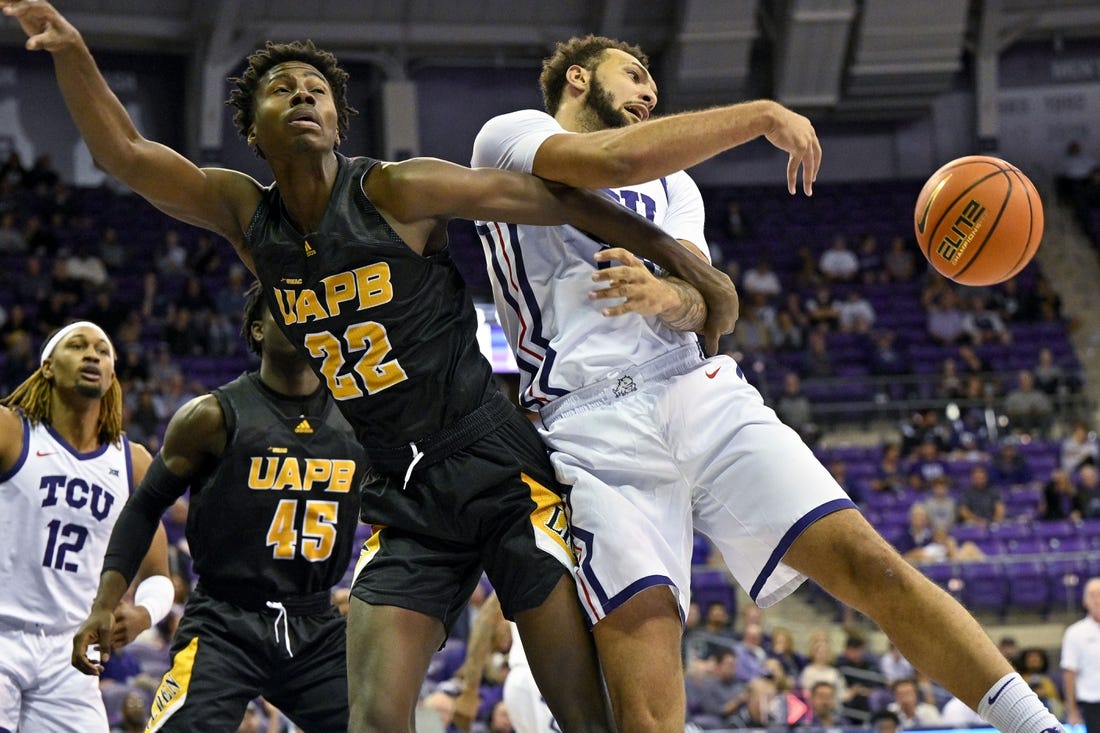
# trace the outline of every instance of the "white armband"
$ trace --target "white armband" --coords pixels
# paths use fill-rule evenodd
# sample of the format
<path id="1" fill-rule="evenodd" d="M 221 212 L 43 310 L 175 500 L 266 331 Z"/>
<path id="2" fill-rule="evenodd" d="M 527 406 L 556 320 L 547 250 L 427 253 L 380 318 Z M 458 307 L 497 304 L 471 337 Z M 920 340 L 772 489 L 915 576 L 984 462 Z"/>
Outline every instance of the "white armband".
<path id="1" fill-rule="evenodd" d="M 151 625 L 155 626 L 166 616 L 173 606 L 175 595 L 175 589 L 173 583 L 166 575 L 152 575 L 141 582 L 138 586 L 135 593 L 135 605 L 145 607 L 151 617 Z"/>

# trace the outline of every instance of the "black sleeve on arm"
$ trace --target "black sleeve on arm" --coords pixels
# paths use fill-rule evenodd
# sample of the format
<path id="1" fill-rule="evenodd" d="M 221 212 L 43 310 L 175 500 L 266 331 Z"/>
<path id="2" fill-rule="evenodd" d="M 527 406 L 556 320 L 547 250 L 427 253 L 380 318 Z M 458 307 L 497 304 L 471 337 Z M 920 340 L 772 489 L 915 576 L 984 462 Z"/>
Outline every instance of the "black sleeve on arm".
<path id="1" fill-rule="evenodd" d="M 104 560 L 103 571 L 115 570 L 122 574 L 129 584 L 136 574 L 156 532 L 158 522 L 164 513 L 186 490 L 190 484 L 190 480 L 175 475 L 167 468 L 159 452 L 154 459 L 144 477 L 121 511 L 110 537 Z"/>

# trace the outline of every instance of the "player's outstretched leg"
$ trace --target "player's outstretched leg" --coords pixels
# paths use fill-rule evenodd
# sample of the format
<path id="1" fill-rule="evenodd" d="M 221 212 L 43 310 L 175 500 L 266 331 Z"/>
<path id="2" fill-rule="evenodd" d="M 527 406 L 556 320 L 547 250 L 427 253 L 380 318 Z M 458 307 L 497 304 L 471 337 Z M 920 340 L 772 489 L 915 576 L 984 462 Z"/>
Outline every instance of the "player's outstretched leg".
<path id="1" fill-rule="evenodd" d="M 975 619 L 956 601 L 906 561 L 870 525 L 858 511 L 850 509 L 834 512 L 813 523 L 793 544 L 783 561 L 812 579 L 837 598 L 867 615 L 880 627 L 915 668 L 928 675 L 1005 733 L 1039 733 L 1050 728 L 1061 730 L 1059 724 L 1010 665 Z"/>

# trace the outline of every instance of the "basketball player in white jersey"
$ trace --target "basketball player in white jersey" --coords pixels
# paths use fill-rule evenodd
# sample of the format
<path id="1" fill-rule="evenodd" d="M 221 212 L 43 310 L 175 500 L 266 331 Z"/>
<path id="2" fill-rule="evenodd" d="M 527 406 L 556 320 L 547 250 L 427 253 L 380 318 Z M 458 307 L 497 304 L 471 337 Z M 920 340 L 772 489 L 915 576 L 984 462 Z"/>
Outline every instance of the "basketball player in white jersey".
<path id="1" fill-rule="evenodd" d="M 84 321 L 65 326 L 49 339 L 42 350 L 40 368 L 0 403 L 0 589 L 0 731 L 27 733 L 107 732 L 108 724 L 96 677 L 84 676 L 70 665 L 72 636 L 86 615 L 97 588 L 106 545 L 119 512 L 152 460 L 146 448 L 129 442 L 122 431 L 122 393 L 115 375 L 115 354 L 108 336 L 94 323 Z M 168 577 L 167 544 L 162 526 L 142 566 L 133 605 L 117 609 L 112 640 L 121 646 L 162 618 L 171 608 L 174 590 Z"/>
<path id="2" fill-rule="evenodd" d="M 646 303 L 662 285 L 639 260 L 610 251 L 571 227 L 542 228 L 485 222 L 479 224 L 500 316 L 521 371 L 520 402 L 538 412 L 559 479 L 572 486 L 570 505 L 580 598 L 589 615 L 619 731 L 683 731 L 686 705 L 679 642 L 688 603 L 693 526 L 713 540 L 737 579 L 759 606 L 772 605 L 811 577 L 839 599 L 872 617 L 910 661 L 1007 733 L 1035 733 L 1060 727 L 968 613 L 906 562 L 868 524 L 844 492 L 793 431 L 782 424 L 728 356 L 702 358 L 695 337 L 656 317 Z M 789 154 L 787 189 L 794 195 L 801 166 L 803 190 L 810 195 L 822 153 L 811 122 L 771 101 L 757 101 L 649 120 L 658 95 L 641 49 L 609 39 L 590 37 L 561 44 L 544 64 L 541 81 L 547 113 L 528 109 L 489 120 L 475 140 L 472 165 L 517 170 L 578 187 L 597 188 L 653 221 L 701 256 L 707 257 L 700 193 L 682 169 L 760 136 Z M 595 279 L 608 287 L 589 296 Z"/>

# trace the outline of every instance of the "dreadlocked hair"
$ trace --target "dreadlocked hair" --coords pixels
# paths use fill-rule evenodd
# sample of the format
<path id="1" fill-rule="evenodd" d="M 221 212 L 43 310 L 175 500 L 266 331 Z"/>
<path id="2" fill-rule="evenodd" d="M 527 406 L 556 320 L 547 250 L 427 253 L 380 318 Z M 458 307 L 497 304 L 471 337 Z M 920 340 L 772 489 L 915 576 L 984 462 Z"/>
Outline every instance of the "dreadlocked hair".
<path id="1" fill-rule="evenodd" d="M 250 351 L 259 356 L 262 356 L 262 346 L 253 336 L 251 330 L 252 323 L 262 320 L 267 304 L 263 297 L 263 290 L 260 281 L 254 281 L 245 293 L 246 303 L 244 308 L 241 329 L 241 334 Z"/>
<path id="2" fill-rule="evenodd" d="M 337 114 L 337 147 L 346 137 L 350 116 L 359 113 L 347 103 L 347 87 L 348 73 L 340 67 L 336 58 L 332 53 L 317 48 L 312 39 L 281 44 L 268 41 L 263 49 L 253 52 L 247 59 L 247 66 L 241 77 L 231 77 L 227 80 L 234 85 L 226 104 L 235 108 L 234 122 L 241 137 L 247 140 L 249 129 L 254 121 L 255 95 L 260 81 L 271 68 L 286 62 L 299 61 L 314 67 L 322 74 L 330 86 Z M 257 148 L 253 151 L 262 159 L 263 153 Z"/>
<path id="3" fill-rule="evenodd" d="M 8 396 L 0 400 L 0 404 L 20 412 L 34 425 L 43 423 L 52 424 L 52 405 L 53 383 L 45 377 L 40 367 Z M 100 443 L 120 445 L 123 431 L 123 403 L 121 387 L 116 377 L 100 401 L 100 411 L 97 426 L 97 435 Z"/>
<path id="4" fill-rule="evenodd" d="M 566 73 L 571 66 L 577 65 L 593 72 L 608 49 L 614 49 L 626 52 L 636 58 L 645 68 L 649 68 L 649 58 L 638 46 L 606 37 L 591 34 L 584 37 L 576 37 L 556 45 L 553 55 L 544 60 L 539 80 L 546 111 L 551 115 L 556 115 L 562 99 L 566 83 Z"/>

